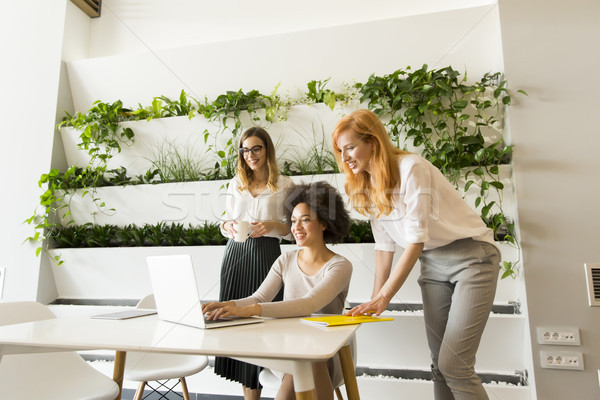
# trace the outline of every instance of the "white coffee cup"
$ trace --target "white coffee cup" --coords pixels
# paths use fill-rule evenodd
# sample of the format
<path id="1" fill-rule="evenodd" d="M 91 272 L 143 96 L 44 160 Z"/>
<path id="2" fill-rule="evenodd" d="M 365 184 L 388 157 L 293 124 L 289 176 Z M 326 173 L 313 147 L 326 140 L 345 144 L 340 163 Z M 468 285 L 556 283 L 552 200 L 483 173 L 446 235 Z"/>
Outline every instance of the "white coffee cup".
<path id="1" fill-rule="evenodd" d="M 238 221 L 236 225 L 235 224 L 236 234 L 234 240 L 237 242 L 245 242 L 248 237 L 249 233 L 249 229 L 250 225 L 248 221 Z"/>

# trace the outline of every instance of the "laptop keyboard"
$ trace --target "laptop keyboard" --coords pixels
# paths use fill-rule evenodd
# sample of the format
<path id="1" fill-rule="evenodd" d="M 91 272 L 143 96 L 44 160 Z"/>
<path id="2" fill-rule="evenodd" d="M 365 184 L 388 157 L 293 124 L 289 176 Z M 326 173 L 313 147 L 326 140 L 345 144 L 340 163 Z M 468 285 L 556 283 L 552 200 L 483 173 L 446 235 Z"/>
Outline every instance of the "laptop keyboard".
<path id="1" fill-rule="evenodd" d="M 207 315 L 206 317 L 205 315 L 204 318 L 205 324 L 211 324 L 220 322 L 229 321 L 233 320 L 234 318 L 227 317 L 223 317 L 216 319 L 208 319 Z"/>

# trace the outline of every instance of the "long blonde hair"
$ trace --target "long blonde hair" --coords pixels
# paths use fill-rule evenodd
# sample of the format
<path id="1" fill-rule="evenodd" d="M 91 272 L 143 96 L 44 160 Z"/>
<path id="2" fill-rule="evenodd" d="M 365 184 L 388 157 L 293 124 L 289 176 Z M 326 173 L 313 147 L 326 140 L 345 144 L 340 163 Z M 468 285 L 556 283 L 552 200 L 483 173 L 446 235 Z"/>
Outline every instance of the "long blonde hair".
<path id="1" fill-rule="evenodd" d="M 346 175 L 345 189 L 353 209 L 366 216 L 374 214 L 378 217 L 382 215 L 389 215 L 394 208 L 393 199 L 393 189 L 400 184 L 401 179 L 398 166 L 398 158 L 410 153 L 397 148 L 393 145 L 383 124 L 374 112 L 364 109 L 360 109 L 341 119 L 336 126 L 332 134 L 332 142 L 336 159 L 340 168 Z M 363 171 L 355 175 L 350 169 L 347 164 L 343 162 L 340 149 L 337 144 L 340 135 L 347 131 L 352 131 L 358 135 L 361 141 L 373 144 L 373 152 L 369 165 L 369 172 Z"/>
<path id="2" fill-rule="evenodd" d="M 273 192 L 276 192 L 277 188 L 277 181 L 280 173 L 276 158 L 275 150 L 271 137 L 265 129 L 258 127 L 251 127 L 242 134 L 239 141 L 239 147 L 241 148 L 245 140 L 250 137 L 255 136 L 262 140 L 266 154 L 266 159 L 269 175 L 267 183 L 267 187 Z M 239 191 L 248 190 L 254 179 L 254 173 L 245 160 L 242 154 L 239 153 L 236 173 L 240 181 Z"/>

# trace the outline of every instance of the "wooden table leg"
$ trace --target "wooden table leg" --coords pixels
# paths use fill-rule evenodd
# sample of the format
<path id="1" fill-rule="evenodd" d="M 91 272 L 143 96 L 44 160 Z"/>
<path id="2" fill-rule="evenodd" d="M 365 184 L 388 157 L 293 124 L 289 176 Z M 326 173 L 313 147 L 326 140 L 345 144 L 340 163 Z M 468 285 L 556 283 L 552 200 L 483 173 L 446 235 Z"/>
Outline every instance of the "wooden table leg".
<path id="1" fill-rule="evenodd" d="M 117 384 L 119 388 L 119 392 L 115 400 L 121 400 L 121 395 L 124 376 L 126 356 L 126 352 L 122 351 L 116 351 L 115 354 L 113 372 L 113 379 Z"/>
<path id="2" fill-rule="evenodd" d="M 302 392 L 297 392 L 295 393 L 296 397 L 296 400 L 315 400 L 317 399 L 316 394 L 316 390 L 312 390 L 308 391 Z"/>
<path id="3" fill-rule="evenodd" d="M 294 382 L 295 396 L 297 400 L 317 400 L 314 378 L 313 365 L 312 361 L 298 361 L 294 363 L 293 372 L 292 374 Z"/>
<path id="4" fill-rule="evenodd" d="M 345 345 L 340 349 L 339 354 L 345 386 L 348 400 L 359 400 L 360 398 L 356 379 L 356 375 L 354 365 L 350 348 L 350 345 Z"/>

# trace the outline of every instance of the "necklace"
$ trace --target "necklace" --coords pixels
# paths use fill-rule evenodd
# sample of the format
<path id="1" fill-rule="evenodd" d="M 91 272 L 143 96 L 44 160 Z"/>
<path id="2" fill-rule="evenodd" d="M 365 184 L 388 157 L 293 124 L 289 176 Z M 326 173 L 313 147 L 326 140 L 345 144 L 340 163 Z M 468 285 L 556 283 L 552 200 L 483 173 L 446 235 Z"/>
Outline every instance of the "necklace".
<path id="1" fill-rule="evenodd" d="M 262 183 L 254 182 L 254 189 L 258 189 L 260 187 L 265 185 L 265 183 Z"/>

